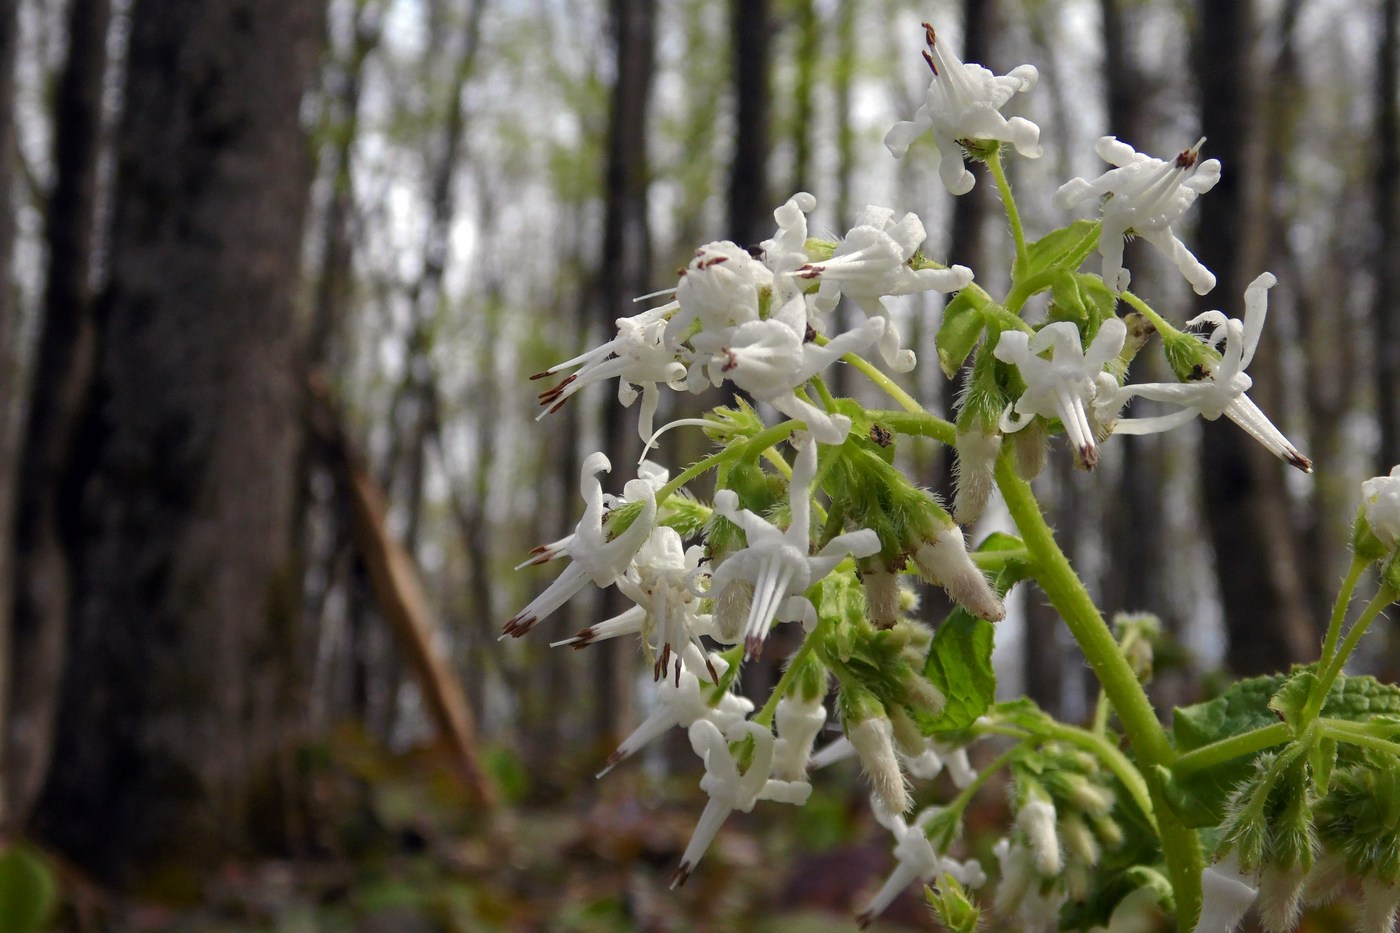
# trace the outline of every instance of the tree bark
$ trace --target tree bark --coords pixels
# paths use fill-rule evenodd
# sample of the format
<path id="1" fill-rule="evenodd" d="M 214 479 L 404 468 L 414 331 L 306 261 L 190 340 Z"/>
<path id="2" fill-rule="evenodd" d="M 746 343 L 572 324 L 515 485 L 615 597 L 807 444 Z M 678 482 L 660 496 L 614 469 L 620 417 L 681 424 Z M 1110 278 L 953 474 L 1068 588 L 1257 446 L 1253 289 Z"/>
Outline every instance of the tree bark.
<path id="1" fill-rule="evenodd" d="M 46 239 L 49 256 L 41 323 L 19 465 L 19 498 L 16 511 L 13 602 L 11 632 L 14 673 L 7 696 L 11 711 L 4 738 L 8 751 L 5 774 L 14 818 L 22 820 L 39 790 L 51 757 L 58 690 L 69 628 L 74 554 L 83 537 L 75 483 L 74 444 L 83 404 L 91 383 L 96 350 L 96 333 L 92 308 L 92 270 L 103 125 L 102 103 L 110 9 L 109 0 L 74 0 L 68 12 L 69 50 L 56 97 L 54 146 L 55 182 L 48 201 Z"/>
<path id="2" fill-rule="evenodd" d="M 118 135 L 109 283 L 98 305 L 99 365 L 95 388 L 70 463 L 81 481 L 71 648 L 64 676 L 53 765 L 32 819 L 33 831 L 50 846 L 98 880 L 120 887 L 201 872 L 242 851 L 286 845 L 279 825 L 265 816 L 278 800 L 280 765 L 297 727 L 288 699 L 300 672 L 296 658 L 299 572 L 292 553 L 298 414 L 293 315 L 309 167 L 298 117 L 322 30 L 324 4 L 315 0 L 221 0 L 189 5 L 137 0 L 132 10 L 126 103 Z"/>
<path id="3" fill-rule="evenodd" d="M 770 0 L 730 0 L 730 14 L 732 69 L 735 104 L 734 152 L 732 157 L 728 193 L 728 237 L 742 246 L 755 245 L 772 233 L 772 211 L 776 205 L 770 204 L 767 163 L 770 150 L 770 127 L 771 103 L 770 66 L 773 17 Z"/>
<path id="4" fill-rule="evenodd" d="M 1228 629 L 1227 663 L 1240 676 L 1284 669 L 1315 654 L 1316 638 L 1307 616 L 1280 463 L 1233 424 L 1224 419 L 1204 425 L 1201 463 L 1204 504 Z M 1194 252 L 1218 276 L 1215 291 L 1196 302 L 1197 309 L 1224 308 L 1240 315 L 1245 285 L 1262 270 L 1263 218 L 1260 193 L 1262 155 L 1256 109 L 1252 3 L 1247 0 L 1205 0 L 1198 4 L 1198 30 L 1195 40 L 1196 69 L 1200 82 L 1202 134 L 1227 165 L 1218 186 L 1199 201 Z M 1255 393 L 1268 388 L 1261 365 L 1269 355 L 1268 342 L 1254 364 Z"/>
<path id="5" fill-rule="evenodd" d="M 8 744 L 3 737 L 9 721 L 9 696 L 12 672 L 10 621 L 12 611 L 13 555 L 12 524 L 16 501 L 19 401 L 16 397 L 19 349 L 17 345 L 18 305 L 13 266 L 15 239 L 15 177 L 17 163 L 14 104 L 18 19 L 16 2 L 0 4 L 0 826 L 4 826 L 9 812 L 8 783 L 3 777 L 8 768 Z"/>
<path id="6" fill-rule="evenodd" d="M 1377 413 L 1380 430 L 1378 473 L 1384 474 L 1400 462 L 1400 298 L 1400 272 L 1396 259 L 1400 246 L 1400 121 L 1400 25 L 1400 0 L 1383 0 L 1381 28 L 1377 36 L 1376 157 L 1374 181 L 1375 220 L 1377 235 L 1375 266 L 1377 276 L 1373 314 L 1378 358 L 1376 375 Z"/>

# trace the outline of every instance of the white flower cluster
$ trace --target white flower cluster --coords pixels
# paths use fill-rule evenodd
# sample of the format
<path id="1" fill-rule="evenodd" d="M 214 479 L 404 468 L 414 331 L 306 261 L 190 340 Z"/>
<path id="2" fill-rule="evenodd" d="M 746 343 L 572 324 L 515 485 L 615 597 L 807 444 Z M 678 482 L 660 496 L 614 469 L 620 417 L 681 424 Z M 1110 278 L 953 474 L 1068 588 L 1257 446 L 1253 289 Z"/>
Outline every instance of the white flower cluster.
<path id="1" fill-rule="evenodd" d="M 905 348 L 882 299 L 930 290 L 953 292 L 970 284 L 973 274 L 965 267 L 912 269 L 909 263 L 926 234 L 922 224 L 912 212 L 896 221 L 892 210 L 868 206 L 831 257 L 817 262 L 807 252 L 807 214 L 817 206 L 814 196 L 804 192 L 793 196 L 774 213 L 779 229 L 756 250 L 758 258 L 732 241 L 719 241 L 702 246 L 682 273 L 671 302 L 617 321 L 618 335 L 608 343 L 532 377 L 538 379 L 574 369 L 563 381 L 539 395 L 547 415 L 585 386 L 618 377 L 620 401 L 625 407 L 642 397 L 638 429 L 643 440 L 650 440 L 661 387 L 696 392 L 727 382 L 792 418 L 803 421 L 820 443 L 837 444 L 844 440 L 851 421 L 812 404 L 799 394 L 800 387 L 847 353 L 860 352 L 876 344 L 884 360 L 894 371 L 908 371 L 916 364 L 913 352 Z M 862 325 L 822 343 L 812 339 L 844 293 L 869 315 Z"/>

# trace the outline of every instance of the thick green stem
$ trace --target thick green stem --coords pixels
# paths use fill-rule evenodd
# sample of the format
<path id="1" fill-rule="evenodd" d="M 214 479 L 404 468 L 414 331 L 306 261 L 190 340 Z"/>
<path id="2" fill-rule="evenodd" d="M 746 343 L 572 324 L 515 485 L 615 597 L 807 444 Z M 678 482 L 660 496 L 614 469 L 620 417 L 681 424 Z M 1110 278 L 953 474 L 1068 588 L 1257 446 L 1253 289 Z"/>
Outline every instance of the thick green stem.
<path id="1" fill-rule="evenodd" d="M 1180 755 L 1171 766 L 1176 775 L 1184 775 L 1281 744 L 1289 740 L 1293 734 L 1292 728 L 1284 722 L 1278 722 L 1262 728 L 1216 741 Z"/>
<path id="2" fill-rule="evenodd" d="M 867 412 L 872 421 L 883 424 L 896 433 L 929 437 L 951 446 L 956 445 L 956 429 L 954 424 L 920 409 L 916 411 L 871 410 Z"/>
<path id="3" fill-rule="evenodd" d="M 1339 741 L 1368 748 L 1395 757 L 1400 757 L 1400 744 L 1370 733 L 1365 725 L 1348 721 L 1328 718 L 1319 718 L 1316 722 L 1321 734 Z"/>
<path id="4" fill-rule="evenodd" d="M 1155 770 L 1157 766 L 1171 766 L 1175 754 L 1143 688 L 1094 603 L 1055 540 L 1028 483 L 1016 474 L 1011 458 L 1005 454 L 997 461 L 996 478 L 1006 503 L 1025 544 L 1037 563 L 1037 580 L 1075 638 L 1114 707 L 1140 763 L 1158 823 L 1159 836 L 1176 899 L 1179 925 L 1183 929 L 1192 929 L 1200 909 L 1203 860 L 1198 835 L 1182 823 L 1166 803 Z"/>
<path id="5" fill-rule="evenodd" d="M 692 480 L 727 461 L 760 455 L 773 445 L 784 439 L 802 426 L 800 422 L 788 421 L 760 432 L 744 444 L 731 445 L 694 463 L 658 490 L 655 498 L 658 508 L 670 496 Z"/>

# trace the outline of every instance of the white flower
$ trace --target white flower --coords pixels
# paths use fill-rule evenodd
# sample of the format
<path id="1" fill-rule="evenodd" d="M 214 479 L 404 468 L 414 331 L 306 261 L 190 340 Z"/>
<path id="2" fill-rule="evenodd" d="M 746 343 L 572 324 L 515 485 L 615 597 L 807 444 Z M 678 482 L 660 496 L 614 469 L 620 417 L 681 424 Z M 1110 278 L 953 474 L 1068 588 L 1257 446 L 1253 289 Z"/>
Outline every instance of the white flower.
<path id="1" fill-rule="evenodd" d="M 916 880 L 924 884 L 933 883 L 938 876 L 951 876 L 966 887 L 975 888 L 985 883 L 986 877 L 979 863 L 972 859 L 962 864 L 937 852 L 924 831 L 942 808 L 930 807 L 922 811 L 912 825 L 904 821 L 901 816 L 888 814 L 876 802 L 872 809 L 878 821 L 894 834 L 896 842 L 894 850 L 897 864 L 881 888 L 857 918 L 862 929 L 887 908 L 900 893 Z"/>
<path id="2" fill-rule="evenodd" d="M 882 713 L 855 723 L 846 722 L 846 734 L 870 781 L 874 799 L 879 802 L 877 808 L 897 814 L 907 811 L 913 802 L 894 746 L 892 722 Z"/>
<path id="3" fill-rule="evenodd" d="M 732 241 L 717 241 L 700 247 L 682 274 L 676 290 L 677 310 L 671 315 L 665 330 L 665 341 L 674 346 L 684 339 L 693 324 L 698 320 L 703 331 L 721 331 L 745 322 L 758 320 L 760 293 L 773 285 L 772 275 L 768 268 Z"/>
<path id="4" fill-rule="evenodd" d="M 619 377 L 618 399 L 624 407 L 630 407 L 640 394 L 642 401 L 637 429 L 644 441 L 651 436 L 654 416 L 659 400 L 658 383 L 677 390 L 686 388 L 687 368 L 665 338 L 667 321 L 655 310 L 617 320 L 618 333 L 614 339 L 596 348 L 535 375 L 531 379 L 544 378 L 574 367 L 579 368 L 558 384 L 539 395 L 540 404 L 547 407 L 537 416 L 538 420 L 562 407 L 570 397 L 588 385 Z"/>
<path id="5" fill-rule="evenodd" d="M 650 535 L 656 515 L 655 491 L 646 479 L 633 479 L 626 484 L 621 503 L 643 503 L 641 512 L 627 529 L 610 540 L 604 527 L 605 499 L 597 474 L 611 471 L 610 461 L 603 453 L 593 453 L 586 458 L 581 469 L 580 486 L 586 509 L 574 533 L 558 541 L 533 549 L 531 558 L 515 569 L 541 564 L 563 556 L 571 557 L 571 563 L 547 589 L 505 624 L 502 636 L 521 637 L 539 620 L 551 614 L 581 590 L 590 580 L 600 587 L 612 585 L 626 573 L 634 557 Z"/>
<path id="6" fill-rule="evenodd" d="M 1253 382 L 1244 370 L 1254 358 L 1267 313 L 1267 292 L 1277 281 L 1271 273 L 1262 273 L 1245 289 L 1245 320 L 1228 318 L 1218 310 L 1205 312 L 1189 321 L 1187 325 L 1209 325 L 1213 328 L 1206 342 L 1221 352 L 1221 361 L 1209 366 L 1202 379 L 1176 384 L 1152 383 L 1126 386 L 1116 394 L 1116 406 L 1134 396 L 1181 405 L 1191 410 L 1184 415 L 1188 419 L 1197 412 L 1210 421 L 1223 415 L 1238 425 L 1277 457 L 1305 472 L 1311 472 L 1311 461 L 1299 452 L 1246 394 Z M 1131 434 L 1155 433 L 1180 423 L 1183 416 L 1181 412 L 1156 418 L 1122 420 L 1114 426 L 1114 433 Z"/>
<path id="7" fill-rule="evenodd" d="M 723 729 L 707 719 L 700 719 L 690 726 L 689 737 L 694 751 L 703 758 L 706 774 L 699 784 L 710 798 L 671 881 L 672 888 L 684 884 L 722 825 L 732 811 L 749 812 L 760 798 L 802 806 L 810 793 L 810 784 L 804 781 L 782 781 L 769 778 L 774 752 L 774 737 L 770 730 L 754 722 L 736 722 Z M 741 774 L 730 743 L 741 743 L 750 738 L 753 744 L 747 770 Z"/>
<path id="8" fill-rule="evenodd" d="M 815 302 L 817 311 L 825 313 L 835 308 L 843 294 L 855 301 L 869 317 L 884 317 L 887 325 L 878 345 L 884 361 L 894 372 L 908 372 L 914 368 L 917 359 L 911 350 L 901 348 L 901 337 L 882 300 L 886 296 L 901 296 L 931 290 L 947 293 L 964 288 L 973 280 L 972 270 L 960 265 L 941 270 L 933 269 L 914 270 L 908 263 L 926 236 L 924 225 L 914 213 L 907 213 L 897 224 L 893 219 L 894 212 L 887 208 L 869 206 L 857 217 L 857 222 L 838 246 L 831 259 L 803 267 L 802 276 L 820 277 L 821 283 Z"/>
<path id="9" fill-rule="evenodd" d="M 844 441 L 850 427 L 849 417 L 831 413 L 799 397 L 795 390 L 846 353 L 860 352 L 876 342 L 884 331 L 884 319 L 875 318 L 821 346 L 814 342 L 804 342 L 804 334 L 777 320 L 754 321 L 732 329 L 718 346 L 696 334 L 696 349 L 709 354 L 701 364 L 707 371 L 712 384 L 717 386 L 727 379 L 759 401 L 767 402 L 789 417 L 805 422 L 810 432 L 822 443 L 838 444 Z"/>
<path id="10" fill-rule="evenodd" d="M 1052 202 L 1057 209 L 1066 209 L 1091 198 L 1109 197 L 1103 206 L 1099 251 L 1103 258 L 1102 275 L 1107 285 L 1120 291 L 1128 287 L 1131 275 L 1122 265 L 1124 237 L 1129 234 L 1141 237 L 1169 257 L 1198 294 L 1204 295 L 1214 287 L 1215 278 L 1174 234 L 1170 226 L 1179 219 L 1199 195 L 1213 188 L 1220 178 L 1220 164 L 1215 158 L 1197 163 L 1203 139 L 1168 162 L 1139 153 L 1110 135 L 1097 141 L 1095 149 L 1102 159 L 1116 166 L 1091 182 L 1079 176 L 1059 187 Z"/>
<path id="11" fill-rule="evenodd" d="M 1028 847 L 1004 837 L 994 845 L 993 852 L 999 862 L 1001 881 L 995 900 L 995 909 L 1006 918 L 1018 913 L 1024 923 L 1023 929 L 1041 929 L 1051 925 L 1058 915 L 1059 908 L 1068 896 L 1063 884 L 1042 885 L 1042 879 L 1035 871 L 1033 854 Z"/>
<path id="12" fill-rule="evenodd" d="M 626 758 L 674 727 L 691 728 L 697 721 L 707 720 L 721 730 L 743 721 L 753 707 L 752 703 L 739 695 L 726 691 L 715 706 L 708 704 L 700 679 L 688 669 L 682 669 L 675 680 L 668 678 L 659 682 L 656 696 L 657 704 L 649 714 L 609 757 L 604 768 L 597 776 L 601 777 Z M 722 673 L 725 666 L 723 660 L 716 656 L 705 660 Z"/>
<path id="13" fill-rule="evenodd" d="M 898 122 L 886 135 L 885 144 L 896 158 L 902 157 L 914 139 L 931 128 L 937 147 L 940 176 L 950 194 L 959 195 L 972 190 L 976 180 L 963 164 L 962 140 L 995 140 L 1011 143 L 1021 155 L 1032 159 L 1040 156 L 1039 127 L 1022 117 L 1005 118 L 999 111 L 1016 92 L 1030 91 L 1037 82 L 1039 72 L 1031 65 L 1021 65 L 1007 75 L 999 77 L 980 65 L 962 62 L 937 41 L 933 28 L 925 22 L 927 50 L 925 58 L 934 74 L 923 101 L 912 122 Z"/>
<path id="14" fill-rule="evenodd" d="M 781 321 L 799 333 L 805 333 L 808 324 L 807 299 L 804 293 L 805 280 L 797 274 L 807 267 L 808 259 L 805 249 L 808 233 L 806 214 L 815 209 L 817 201 L 812 194 L 799 191 L 773 212 L 778 228 L 773 237 L 761 242 L 763 262 L 773 275 L 774 292 L 769 319 Z"/>
<path id="15" fill-rule="evenodd" d="M 810 435 L 800 440 L 789 486 L 790 524 L 784 531 L 747 509 L 739 509 L 737 495 L 731 490 L 720 490 L 715 497 L 715 511 L 745 531 L 747 546 L 727 557 L 713 573 L 710 592 L 723 593 L 731 581 L 745 580 L 753 584 L 754 592 L 743 634 L 746 658 L 759 655 L 770 624 L 776 618 L 801 620 L 809 629 L 816 621 L 816 610 L 803 594 L 814 583 L 826 576 L 847 556 L 866 557 L 880 549 L 876 532 L 866 529 L 837 535 L 817 555 L 810 555 L 810 487 L 816 473 L 816 444 Z"/>
<path id="16" fill-rule="evenodd" d="M 1395 466 L 1386 477 L 1375 477 L 1362 482 L 1363 505 L 1367 521 L 1373 534 L 1388 548 L 1394 548 L 1400 540 L 1400 466 Z"/>
<path id="17" fill-rule="evenodd" d="M 786 780 L 801 780 L 805 778 L 814 741 L 826 724 L 828 717 L 826 707 L 820 698 L 810 701 L 795 700 L 791 695 L 780 698 L 775 713 L 775 726 L 777 733 L 773 771 L 774 776 Z"/>
<path id="18" fill-rule="evenodd" d="M 1229 933 L 1240 923 L 1259 893 L 1253 880 L 1242 874 L 1239 868 L 1237 854 L 1232 853 L 1223 860 L 1205 868 L 1202 873 L 1202 885 L 1203 901 L 1199 920 L 1195 928 L 1195 933 Z"/>
<path id="19" fill-rule="evenodd" d="M 679 677 L 683 657 L 689 669 L 707 668 L 712 683 L 718 679 L 699 638 L 712 632 L 711 617 L 697 613 L 699 600 L 691 584 L 703 555 L 703 548 L 698 546 L 686 550 L 678 533 L 668 526 L 657 526 L 634 558 L 628 572 L 617 581 L 618 588 L 637 605 L 616 617 L 583 629 L 573 637 L 551 644 L 583 648 L 595 642 L 627 634 L 641 634 L 657 680 L 666 675 L 668 667 L 674 667 L 674 676 Z"/>
<path id="20" fill-rule="evenodd" d="M 1033 416 L 1060 419 L 1085 468 L 1092 468 L 1097 461 L 1096 432 L 1089 419 L 1084 403 L 1094 401 L 1099 387 L 1098 376 L 1109 362 L 1117 357 L 1125 342 L 1126 326 L 1117 317 L 1104 320 L 1087 351 L 1083 350 L 1078 326 L 1069 322 L 1050 323 L 1032 336 L 1012 329 L 1003 333 L 994 352 L 996 358 L 1017 366 L 1026 385 L 1024 394 L 1003 412 L 1000 425 L 1003 432 L 1012 433 L 1024 427 Z M 1048 361 L 1039 355 L 1047 350 L 1053 351 Z"/>

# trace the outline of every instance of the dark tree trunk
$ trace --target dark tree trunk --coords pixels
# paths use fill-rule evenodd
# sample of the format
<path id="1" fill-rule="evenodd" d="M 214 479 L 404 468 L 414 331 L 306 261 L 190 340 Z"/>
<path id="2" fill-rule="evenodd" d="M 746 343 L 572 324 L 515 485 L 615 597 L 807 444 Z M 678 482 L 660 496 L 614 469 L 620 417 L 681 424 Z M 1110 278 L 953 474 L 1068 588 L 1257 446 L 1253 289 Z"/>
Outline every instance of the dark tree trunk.
<path id="1" fill-rule="evenodd" d="M 1307 617 L 1281 464 L 1231 422 L 1224 419 L 1204 425 L 1201 467 L 1204 504 L 1228 629 L 1228 664 L 1239 675 L 1281 670 L 1316 653 L 1315 635 Z M 1202 129 L 1211 153 L 1220 155 L 1226 166 L 1219 185 L 1199 201 L 1194 252 L 1218 276 L 1215 291 L 1197 301 L 1197 309 L 1222 308 L 1235 317 L 1242 313 L 1244 286 L 1262 270 L 1263 215 L 1257 186 L 1261 181 L 1262 154 L 1255 106 L 1253 52 L 1253 5 L 1247 0 L 1213 0 L 1199 3 L 1195 56 L 1200 83 Z M 1267 339 L 1254 365 L 1255 395 L 1267 390 L 1265 371 L 1271 348 Z"/>
<path id="2" fill-rule="evenodd" d="M 63 684 L 53 764 L 31 822 L 36 833 L 59 853 L 99 880 L 122 887 L 196 873 L 255 846 L 281 846 L 276 775 L 296 726 L 288 701 L 296 677 L 298 569 L 292 555 L 298 416 L 293 317 L 308 174 L 298 109 L 315 60 L 324 9 L 316 0 L 223 0 L 194 5 L 138 0 L 132 11 L 125 113 L 118 134 L 109 285 L 98 304 L 99 360 L 94 392 L 72 455 L 83 535 L 75 550 L 73 633 Z M 254 825 L 255 795 L 264 806 Z"/>
<path id="3" fill-rule="evenodd" d="M 18 301 L 12 266 L 15 241 L 16 140 L 14 118 L 14 101 L 17 40 L 17 2 L 0 3 L 0 825 L 4 825 L 8 816 L 8 782 L 3 778 L 8 769 L 8 744 L 3 738 L 9 722 L 9 697 L 12 667 L 10 625 L 12 609 L 12 524 L 16 500 L 18 439 L 18 401 L 16 397 L 19 349 L 17 345 Z"/>
<path id="4" fill-rule="evenodd" d="M 82 535 L 75 482 L 74 443 L 83 404 L 91 382 L 96 349 L 91 290 L 98 179 L 102 145 L 102 102 L 110 8 L 108 0 L 75 0 L 69 10 L 69 54 L 57 92 L 54 145 L 55 183 L 48 202 L 46 237 L 49 261 L 41 324 L 20 464 L 20 495 L 16 512 L 15 583 L 11 637 L 15 665 L 8 698 L 12 711 L 5 738 L 9 749 L 6 775 L 14 817 L 22 821 L 41 785 L 51 756 L 59 685 L 69 628 L 75 552 Z"/>
<path id="5" fill-rule="evenodd" d="M 612 0 L 611 9 L 617 79 L 612 90 L 605 186 L 605 213 L 600 271 L 591 314 L 598 332 L 607 340 L 616 329 L 615 319 L 629 313 L 632 297 L 649 292 L 652 258 L 651 238 L 647 215 L 650 171 L 647 153 L 649 104 L 654 76 L 657 8 L 656 0 Z M 599 698 L 597 730 L 608 745 L 617 736 L 631 706 L 631 646 L 619 641 L 595 646 L 595 696 Z M 641 446 L 634 427 L 637 409 L 622 410 L 611 393 L 603 409 L 604 449 L 617 470 L 629 470 Z M 626 605 L 614 587 L 604 592 L 600 619 L 622 612 Z"/>
<path id="6" fill-rule="evenodd" d="M 1375 266 L 1377 278 L 1373 311 L 1377 353 L 1376 391 L 1380 438 L 1378 472 L 1384 474 L 1400 461 L 1400 297 L 1400 264 L 1396 261 L 1400 250 L 1400 125 L 1400 0 L 1384 0 L 1381 27 L 1377 37 L 1376 160 L 1374 180 L 1375 220 L 1377 235 Z"/>
<path id="7" fill-rule="evenodd" d="M 1162 616 L 1170 628 L 1173 624 L 1161 574 L 1148 569 L 1164 567 L 1163 489 L 1166 479 L 1160 463 L 1164 452 L 1161 438 L 1156 436 L 1126 436 L 1114 439 L 1120 463 L 1118 486 L 1113 508 L 1105 509 L 1106 560 L 1101 605 L 1106 612 L 1129 611 L 1150 611 Z M 1149 113 L 1148 84 L 1131 57 L 1132 41 L 1125 0 L 1101 0 L 1102 35 L 1105 51 L 1104 74 L 1108 122 L 1106 132 L 1142 150 L 1150 146 L 1144 124 Z M 1125 260 L 1130 268 L 1139 268 L 1144 249 L 1137 240 L 1125 242 Z M 1135 370 L 1156 363 L 1152 353 L 1140 354 Z M 1150 374 L 1138 372 L 1138 382 L 1155 378 Z"/>
<path id="8" fill-rule="evenodd" d="M 743 246 L 753 245 L 771 235 L 774 204 L 770 204 L 767 163 L 770 150 L 770 120 L 771 108 L 770 66 L 773 17 L 770 0 L 730 0 L 731 51 L 735 101 L 734 151 L 731 164 L 728 191 L 728 237 Z"/>

